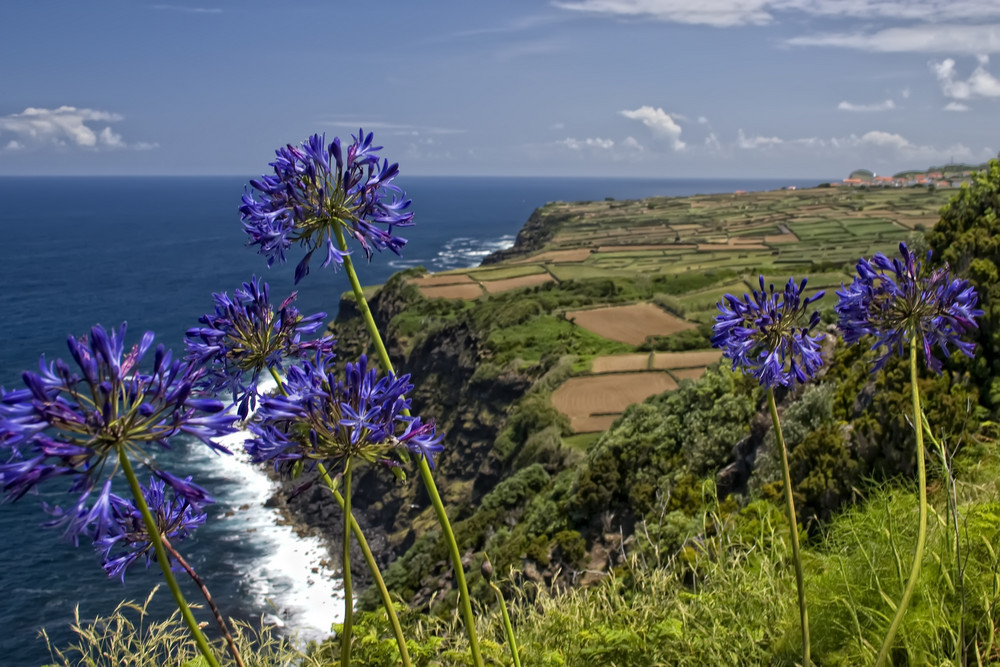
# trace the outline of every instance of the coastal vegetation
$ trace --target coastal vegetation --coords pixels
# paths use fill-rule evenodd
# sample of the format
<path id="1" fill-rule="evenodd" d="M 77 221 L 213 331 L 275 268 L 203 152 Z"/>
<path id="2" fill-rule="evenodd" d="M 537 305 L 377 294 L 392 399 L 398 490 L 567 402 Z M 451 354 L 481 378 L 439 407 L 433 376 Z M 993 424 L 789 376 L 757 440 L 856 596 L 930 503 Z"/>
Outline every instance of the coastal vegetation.
<path id="1" fill-rule="evenodd" d="M 355 284 L 341 299 L 337 320 L 282 377 L 266 357 L 215 378 L 215 387 L 235 387 L 247 415 L 261 402 L 251 455 L 289 474 L 287 511 L 341 540 L 344 574 L 362 551 L 373 579 L 333 638 L 302 653 L 265 632 L 256 638 L 239 625 L 230 653 L 257 664 L 370 665 L 510 664 L 514 635 L 524 665 L 777 664 L 991 664 L 999 661 L 1000 507 L 998 286 L 1000 162 L 992 161 L 957 192 L 919 189 L 845 191 L 834 188 L 624 201 L 551 203 L 533 213 L 513 246 L 477 268 L 428 275 L 421 268 L 400 272 L 376 290 Z M 353 277 L 344 230 L 365 248 L 397 250 L 393 235 L 359 224 L 357 211 L 314 217 L 284 232 L 270 227 L 284 203 L 282 185 L 301 177 L 302 169 L 283 169 L 282 160 L 340 167 L 373 148 L 361 132 L 346 156 L 314 138 L 297 153 L 280 151 L 276 175 L 255 186 L 268 196 L 245 202 L 244 219 L 261 252 L 277 259 L 276 234 L 310 249 L 295 274 L 302 278 L 317 247 Z M 129 604 L 107 619 L 77 623 L 78 646 L 52 648 L 57 664 L 104 664 L 99 656 L 151 656 L 134 664 L 207 665 L 225 650 L 220 638 L 209 647 L 176 619 L 147 631 L 127 618 L 143 607 Z M 782 351 L 780 365 L 767 369 L 724 346 L 725 335 L 753 335 L 754 328 L 722 328 L 725 317 L 752 320 L 764 311 L 806 318 L 777 338 L 807 351 Z M 933 287 L 902 292 L 920 295 L 894 329 L 879 328 L 855 310 L 877 273 L 897 286 L 934 279 Z M 208 355 L 224 313 L 270 309 L 255 282 L 210 317 L 194 351 Z M 309 414 L 295 400 L 304 394 L 352 409 Z M 266 369 L 283 394 L 263 397 L 246 389 Z M 377 419 L 356 397 L 373 386 L 386 387 Z M 978 321 L 930 333 L 922 319 L 941 316 Z M 314 321 L 294 314 L 299 334 L 268 323 L 296 346 Z M 369 172 L 390 184 L 395 168 L 376 162 Z M 405 226 L 402 199 L 384 213 Z M 335 336 L 337 362 L 321 360 Z M 967 355 L 941 356 L 948 343 Z"/>

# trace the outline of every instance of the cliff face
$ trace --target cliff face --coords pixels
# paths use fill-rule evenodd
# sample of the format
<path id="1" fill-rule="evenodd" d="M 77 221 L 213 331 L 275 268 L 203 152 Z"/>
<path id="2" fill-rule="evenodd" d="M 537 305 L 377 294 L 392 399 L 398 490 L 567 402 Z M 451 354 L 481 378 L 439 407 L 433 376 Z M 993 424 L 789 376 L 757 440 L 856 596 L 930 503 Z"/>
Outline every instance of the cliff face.
<path id="1" fill-rule="evenodd" d="M 453 517 L 462 515 L 499 480 L 500 471 L 491 463 L 489 455 L 508 409 L 531 386 L 531 377 L 510 372 L 480 380 L 474 376 L 482 355 L 482 341 L 469 325 L 461 321 L 435 328 L 409 341 L 393 334 L 393 319 L 419 297 L 403 277 L 397 274 L 369 301 L 373 316 L 385 338 L 389 353 L 398 374 L 409 373 L 415 389 L 410 395 L 413 414 L 435 422 L 439 432 L 445 433 L 445 451 L 438 457 L 435 477 L 441 494 Z M 353 511 L 382 566 L 402 554 L 424 528 L 435 522 L 428 497 L 413 465 L 405 466 L 410 477 L 401 484 L 388 470 L 364 467 L 354 474 Z M 340 542 L 342 535 L 342 514 L 325 488 L 316 483 L 303 490 L 307 479 L 286 482 L 287 508 L 298 522 L 318 530 L 331 541 Z M 368 335 L 353 298 L 345 295 L 333 328 L 338 338 L 338 358 L 345 359 L 357 358 L 367 347 Z"/>
<path id="2" fill-rule="evenodd" d="M 493 252 L 482 260 L 482 265 L 491 265 L 527 256 L 542 249 L 564 222 L 576 217 L 576 215 L 554 209 L 549 204 L 534 211 L 529 219 L 518 233 L 514 245 L 509 248 Z"/>

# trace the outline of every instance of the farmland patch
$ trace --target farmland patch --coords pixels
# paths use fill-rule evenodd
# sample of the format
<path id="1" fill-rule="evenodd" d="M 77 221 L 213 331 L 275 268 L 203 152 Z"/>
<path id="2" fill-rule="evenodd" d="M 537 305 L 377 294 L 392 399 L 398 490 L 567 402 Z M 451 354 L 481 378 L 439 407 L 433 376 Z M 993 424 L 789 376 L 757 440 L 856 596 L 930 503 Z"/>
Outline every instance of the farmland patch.
<path id="1" fill-rule="evenodd" d="M 549 273 L 541 273 L 506 279 L 489 281 L 482 282 L 483 287 L 488 293 L 493 294 L 514 289 L 538 285 L 554 281 L 554 279 Z"/>
<path id="2" fill-rule="evenodd" d="M 659 335 L 663 336 L 694 328 L 695 325 L 668 313 L 651 303 L 638 304 L 572 311 L 566 313 L 567 319 L 586 329 L 603 337 L 635 345 L 642 343 L 649 335 Z"/>
<path id="3" fill-rule="evenodd" d="M 572 430 L 577 433 L 606 429 L 614 419 L 630 405 L 642 401 L 651 396 L 677 388 L 678 384 L 670 374 L 665 372 L 605 374 L 571 378 L 553 392 L 551 401 L 554 407 L 570 418 Z"/>

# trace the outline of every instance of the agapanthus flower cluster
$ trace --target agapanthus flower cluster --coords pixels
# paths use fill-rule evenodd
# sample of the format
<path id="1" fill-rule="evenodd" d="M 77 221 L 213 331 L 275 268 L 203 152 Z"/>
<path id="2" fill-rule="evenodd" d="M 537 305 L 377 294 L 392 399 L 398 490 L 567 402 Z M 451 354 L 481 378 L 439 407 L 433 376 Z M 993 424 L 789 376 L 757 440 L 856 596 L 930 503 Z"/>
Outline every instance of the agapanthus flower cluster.
<path id="1" fill-rule="evenodd" d="M 71 510 L 53 509 L 54 525 L 64 525 L 67 536 L 76 541 L 82 533 L 99 537 L 111 530 L 111 478 L 117 470 L 120 450 L 151 467 L 154 474 L 195 505 L 211 499 L 202 488 L 151 465 L 143 448 L 151 444 L 168 447 L 170 438 L 183 433 L 195 437 L 216 450 L 229 453 L 213 439 L 233 432 L 232 417 L 226 414 L 221 401 L 196 397 L 193 391 L 201 372 L 188 363 L 172 360 L 172 353 L 157 345 L 150 369 L 139 366 L 155 340 L 150 331 L 126 354 L 124 350 L 125 324 L 116 332 L 93 326 L 89 339 L 69 337 L 68 346 L 79 372 L 60 359 L 47 364 L 43 355 L 38 373 L 23 372 L 24 389 L 0 392 L 0 459 L 0 486 L 7 500 L 16 500 L 45 480 L 61 477 L 71 478 L 70 492 L 79 496 Z M 90 494 L 100 484 L 97 500 L 91 502 Z"/>
<path id="2" fill-rule="evenodd" d="M 255 438 L 246 444 L 246 450 L 255 462 L 273 461 L 275 468 L 290 467 L 298 462 L 327 462 L 336 467 L 352 458 L 395 465 L 398 461 L 390 455 L 396 450 L 402 448 L 425 458 L 433 468 L 435 455 L 443 449 L 433 424 L 402 414 L 411 405 L 405 394 L 412 389 L 408 375 L 396 376 L 392 372 L 380 378 L 376 368 L 368 368 L 365 355 L 355 364 L 346 364 L 344 381 L 337 380 L 331 356 L 318 355 L 315 359 L 290 368 L 284 386 L 285 394 L 263 398 L 257 414 L 258 421 L 250 426 Z"/>
<path id="3" fill-rule="evenodd" d="M 276 313 L 269 299 L 269 286 L 254 276 L 230 297 L 227 293 L 213 294 L 216 312 L 203 315 L 198 321 L 205 326 L 188 329 L 186 342 L 189 360 L 205 365 L 206 373 L 203 381 L 205 390 L 215 394 L 223 390 L 231 391 L 240 417 L 244 419 L 255 408 L 258 395 L 257 386 L 261 373 L 267 369 L 283 370 L 284 360 L 314 356 L 315 352 L 330 353 L 335 343 L 331 335 L 303 341 L 302 336 L 314 334 L 324 326 L 326 314 L 322 312 L 303 317 L 292 304 L 297 294 L 292 294 L 279 305 Z"/>
<path id="4" fill-rule="evenodd" d="M 976 308 L 978 298 L 975 290 L 967 280 L 951 278 L 948 267 L 931 269 L 917 259 L 904 243 L 900 243 L 900 258 L 891 259 L 878 252 L 871 260 L 861 259 L 856 266 L 858 274 L 850 285 L 837 292 L 840 299 L 835 309 L 839 316 L 839 327 L 847 343 L 854 343 L 869 335 L 876 337 L 871 349 L 885 348 L 876 360 L 875 369 L 881 368 L 893 353 L 903 354 L 905 343 L 921 344 L 928 367 L 938 373 L 943 365 L 931 352 L 935 344 L 946 357 L 950 356 L 949 344 L 970 357 L 974 356 L 974 344 L 960 339 L 964 334 L 977 326 L 975 319 L 983 315 L 983 311 Z"/>
<path id="5" fill-rule="evenodd" d="M 250 237 L 250 245 L 259 246 L 259 252 L 267 257 L 268 265 L 285 260 L 285 251 L 294 241 L 309 249 L 295 270 L 295 283 L 308 273 L 310 258 L 315 251 L 325 246 L 326 256 L 322 266 L 342 264 L 344 254 L 337 245 L 334 234 L 336 225 L 359 243 L 370 260 L 373 251 L 390 250 L 398 254 L 406 240 L 393 234 L 394 228 L 412 225 L 413 213 L 406 210 L 411 203 L 392 181 L 398 173 L 398 164 L 380 161 L 377 153 L 382 147 L 372 145 L 373 135 L 359 130 L 345 154 L 337 137 L 327 147 L 324 135 L 314 134 L 299 147 L 289 145 L 276 151 L 276 160 L 270 164 L 275 173 L 250 182 L 255 192 L 244 192 L 240 209 L 244 229 Z"/>
<path id="6" fill-rule="evenodd" d="M 714 334 L 711 340 L 713 347 L 722 348 L 724 356 L 732 360 L 733 371 L 740 368 L 757 378 L 763 387 L 788 386 L 795 382 L 805 383 L 823 364 L 820 350 L 821 334 L 809 335 L 820 322 L 819 312 L 815 310 L 808 314 L 809 306 L 824 296 L 823 290 L 806 299 L 801 296 L 808 280 L 804 279 L 798 285 L 791 277 L 782 292 L 776 292 L 773 284 L 766 290 L 764 278 L 759 276 L 760 290 L 752 290 L 752 295 L 744 295 L 742 301 L 728 293 L 718 305 L 720 313 L 715 319 Z"/>
<path id="7" fill-rule="evenodd" d="M 157 559 L 149 532 L 140 512 L 134 501 L 111 494 L 109 504 L 112 528 L 95 542 L 95 546 L 101 555 L 103 568 L 110 577 L 120 577 L 123 581 L 126 570 L 141 558 L 145 558 L 147 568 Z M 206 514 L 201 508 L 175 492 L 168 498 L 165 484 L 154 477 L 150 479 L 149 486 L 140 486 L 142 494 L 152 516 L 159 535 L 172 541 L 185 539 L 198 526 L 205 522 Z"/>

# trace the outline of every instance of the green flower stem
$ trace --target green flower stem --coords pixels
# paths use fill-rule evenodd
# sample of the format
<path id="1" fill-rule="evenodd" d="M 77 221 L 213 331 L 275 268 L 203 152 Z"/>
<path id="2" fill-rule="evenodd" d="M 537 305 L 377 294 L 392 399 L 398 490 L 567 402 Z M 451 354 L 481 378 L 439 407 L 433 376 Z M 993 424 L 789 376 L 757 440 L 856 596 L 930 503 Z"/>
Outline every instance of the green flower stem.
<path id="1" fill-rule="evenodd" d="M 811 667 L 808 616 L 805 597 L 804 582 L 797 523 L 787 451 L 778 415 L 773 389 L 768 388 L 767 396 L 772 420 L 781 456 L 783 478 L 787 513 L 790 526 L 790 533 L 795 570 L 803 647 L 803 667 Z"/>
<path id="2" fill-rule="evenodd" d="M 499 601 L 504 625 L 505 632 L 512 655 L 514 667 L 521 667 L 517 642 L 514 634 L 507 607 L 501 591 L 494 583 L 490 582 L 490 586 L 494 591 Z"/>
<path id="3" fill-rule="evenodd" d="M 460 604 L 475 667 L 484 667 L 479 645 L 471 603 L 462 562 L 456 539 L 426 459 L 420 456 L 417 462 L 421 477 L 430 498 L 448 545 L 456 581 L 459 589 Z M 381 365 L 386 372 L 395 372 L 371 312 L 349 255 L 344 254 L 343 264 L 361 313 L 365 320 L 372 341 L 375 346 Z M 346 253 L 347 246 L 340 223 L 333 226 L 340 251 Z M 403 415 L 409 416 L 409 412 L 404 410 Z"/>
<path id="4" fill-rule="evenodd" d="M 170 567 L 168 556 L 162 543 L 158 529 L 142 493 L 140 486 L 124 448 L 118 446 L 118 458 L 147 530 L 154 548 L 155 554 L 167 584 L 184 619 L 189 628 L 200 651 L 205 658 L 210 667 L 221 667 L 184 598 Z"/>
<path id="5" fill-rule="evenodd" d="M 350 527 L 360 547 L 378 590 L 389 619 L 400 653 L 401 661 L 404 667 L 410 667 L 411 663 L 404 635 L 388 591 L 377 565 L 372 552 L 357 521 L 350 514 Z M 318 463 L 318 468 L 320 475 L 343 510 L 345 506 L 345 499 L 338 491 L 335 484 L 322 463 Z"/>
<path id="6" fill-rule="evenodd" d="M 351 511 L 351 478 L 352 474 L 351 459 L 347 458 L 345 463 L 343 476 L 344 484 L 344 516 L 343 557 L 343 586 L 345 598 L 345 609 L 341 648 L 341 667 L 349 667 L 350 663 L 353 622 L 353 596 L 350 565 L 350 520 L 352 516 Z"/>
<path id="7" fill-rule="evenodd" d="M 176 549 L 165 535 L 161 535 L 161 540 L 166 551 L 176 560 L 192 579 L 199 588 L 213 613 L 227 644 L 228 648 L 236 663 L 237 667 L 245 667 L 240 654 L 229 629 L 222 615 L 204 582 L 193 568 Z"/>
<path id="8" fill-rule="evenodd" d="M 913 422 L 915 430 L 918 477 L 919 509 L 919 521 L 917 541 L 912 568 L 903 595 L 882 646 L 875 667 L 880 667 L 886 663 L 894 639 L 915 590 L 921 567 L 926 538 L 927 514 L 926 472 L 925 467 L 923 430 L 921 419 L 922 413 L 917 374 L 917 346 L 914 340 L 910 342 L 910 366 L 913 413 Z"/>
<path id="9" fill-rule="evenodd" d="M 501 611 L 504 628 L 508 643 L 512 656 L 514 667 L 521 667 L 519 656 L 519 650 L 506 603 L 501 590 L 492 580 L 491 575 L 487 579 L 490 586 L 496 595 Z M 493 566 L 489 559 L 488 555 L 484 554 L 485 564 L 489 564 L 489 571 L 492 576 Z"/>
<path id="10" fill-rule="evenodd" d="M 363 554 L 381 598 L 392 628 L 398 646 L 403 667 L 410 667 L 411 663 L 404 635 L 390 596 L 372 552 L 361 528 L 351 513 L 344 512 L 349 518 L 351 530 Z M 344 510 L 346 503 L 322 462 L 318 462 L 317 468 L 322 478 L 332 493 L 339 506 Z M 273 368 L 268 368 L 277 385 L 278 390 L 287 396 L 282 379 Z"/>

